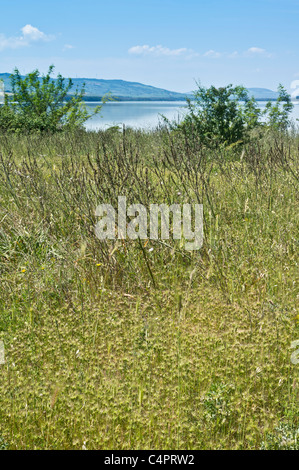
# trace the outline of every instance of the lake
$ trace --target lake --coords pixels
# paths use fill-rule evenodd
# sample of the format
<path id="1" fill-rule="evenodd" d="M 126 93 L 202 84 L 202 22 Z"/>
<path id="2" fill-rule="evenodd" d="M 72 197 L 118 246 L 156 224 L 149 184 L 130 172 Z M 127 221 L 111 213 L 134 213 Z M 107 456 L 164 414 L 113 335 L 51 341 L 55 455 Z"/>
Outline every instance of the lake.
<path id="1" fill-rule="evenodd" d="M 135 128 L 150 129 L 156 127 L 161 120 L 161 113 L 169 119 L 176 119 L 184 112 L 185 102 L 139 102 L 109 102 L 103 105 L 102 109 L 100 114 L 93 117 L 86 122 L 86 129 L 91 130 L 104 129 L 116 125 L 124 125 Z M 90 111 L 92 111 L 98 103 L 86 103 Z"/>
<path id="2" fill-rule="evenodd" d="M 108 102 L 103 106 L 100 114 L 89 119 L 86 123 L 85 127 L 89 130 L 105 129 L 112 126 L 124 124 L 129 127 L 145 129 L 149 130 L 156 127 L 162 121 L 161 114 L 170 120 L 176 120 L 184 115 L 186 102 L 140 102 Z M 299 119 L 299 103 L 296 103 L 292 113 L 292 119 Z M 91 112 L 99 103 L 90 102 L 85 104 Z M 265 108 L 266 102 L 257 102 L 261 108 Z"/>

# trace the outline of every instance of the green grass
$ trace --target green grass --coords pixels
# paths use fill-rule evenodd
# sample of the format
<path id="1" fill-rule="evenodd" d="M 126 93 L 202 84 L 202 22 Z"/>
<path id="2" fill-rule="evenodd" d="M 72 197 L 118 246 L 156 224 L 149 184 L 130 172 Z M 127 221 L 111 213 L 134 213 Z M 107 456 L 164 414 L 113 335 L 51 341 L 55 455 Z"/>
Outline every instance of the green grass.
<path id="1" fill-rule="evenodd" d="M 122 134 L 114 130 L 96 133 L 82 132 L 52 136 L 0 136 L 0 338 L 5 344 L 6 363 L 0 366 L 0 449 L 135 449 L 247 449 L 298 448 L 299 409 L 298 382 L 299 366 L 291 363 L 291 342 L 299 339 L 296 305 L 298 295 L 298 135 L 285 136 L 266 134 L 259 141 L 254 135 L 242 152 L 236 147 L 212 152 L 203 148 L 195 139 L 187 141 L 179 135 L 170 135 L 163 129 L 150 133 L 128 130 Z M 180 241 L 108 241 L 100 241 L 94 236 L 95 209 L 100 202 L 112 203 L 116 208 L 118 195 L 126 195 L 129 204 L 201 202 L 204 207 L 204 244 L 200 252 L 186 252 Z"/>

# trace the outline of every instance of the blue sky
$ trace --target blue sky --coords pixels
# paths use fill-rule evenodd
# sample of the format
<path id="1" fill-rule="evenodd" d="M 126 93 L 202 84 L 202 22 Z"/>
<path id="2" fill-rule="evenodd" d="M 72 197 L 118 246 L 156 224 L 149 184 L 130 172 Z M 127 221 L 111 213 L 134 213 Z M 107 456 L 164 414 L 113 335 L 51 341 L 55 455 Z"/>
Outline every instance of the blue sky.
<path id="1" fill-rule="evenodd" d="M 177 91 L 185 92 L 195 89 L 195 80 L 200 80 L 205 87 L 212 84 L 219 86 L 230 83 L 253 87 L 277 88 L 278 83 L 282 83 L 290 92 L 292 83 L 299 78 L 299 45 L 298 36 L 299 14 L 299 0 L 163 0 L 157 1 L 115 0 L 111 1 L 93 0 L 46 0 L 42 2 L 35 0 L 1 0 L 0 5 L 0 72 L 11 72 L 16 65 L 23 74 L 37 68 L 44 73 L 53 62 L 57 71 L 65 76 L 130 80 Z"/>

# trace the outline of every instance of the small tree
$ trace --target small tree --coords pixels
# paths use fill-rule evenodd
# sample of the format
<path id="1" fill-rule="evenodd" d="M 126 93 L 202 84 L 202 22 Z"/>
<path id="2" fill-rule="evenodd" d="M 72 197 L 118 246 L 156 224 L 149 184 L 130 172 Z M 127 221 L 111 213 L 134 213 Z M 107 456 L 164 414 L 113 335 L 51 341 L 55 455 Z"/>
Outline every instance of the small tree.
<path id="1" fill-rule="evenodd" d="M 174 128 L 181 130 L 188 136 L 194 135 L 198 136 L 201 142 L 209 147 L 213 147 L 220 144 L 225 145 L 229 145 L 244 142 L 248 135 L 249 131 L 255 128 L 263 126 L 278 127 L 283 129 L 287 128 L 289 121 L 289 114 L 293 106 L 289 96 L 281 85 L 279 87 L 279 97 L 275 106 L 270 103 L 268 103 L 264 112 L 260 109 L 254 97 L 249 97 L 248 90 L 241 86 L 233 87 L 231 84 L 225 87 L 217 88 L 213 86 L 207 89 L 197 84 L 198 88 L 193 95 L 193 99 L 187 99 L 187 107 L 188 111 L 184 119 L 179 125 L 175 125 Z M 261 121 L 262 116 L 267 116 L 266 122 Z M 285 102 L 281 110 L 280 103 Z"/>
<path id="2" fill-rule="evenodd" d="M 99 112 L 102 106 L 98 106 L 92 114 L 89 114 L 83 101 L 83 97 L 85 92 L 84 87 L 80 90 L 77 89 L 73 96 L 68 96 L 73 84 L 71 79 L 66 80 L 59 73 L 55 81 L 51 77 L 55 67 L 51 65 L 46 75 L 40 76 L 40 72 L 36 70 L 30 73 L 23 78 L 20 74 L 19 70 L 15 68 L 14 73 L 10 76 L 12 91 L 12 95 L 9 100 L 6 96 L 5 103 L 0 112 L 0 127 L 13 130 L 30 130 L 49 131 L 54 132 L 63 129 L 67 129 L 80 128 L 89 117 Z"/>
<path id="3" fill-rule="evenodd" d="M 195 132 L 205 144 L 210 145 L 225 144 L 229 145 L 243 140 L 245 131 L 254 127 L 257 123 L 259 115 L 259 111 L 254 100 L 249 98 L 247 90 L 240 86 L 234 87 L 230 85 L 220 88 L 212 86 L 208 89 L 203 87 L 198 84 L 198 89 L 194 93 L 193 99 L 188 99 L 187 104 L 188 112 L 184 120 L 180 125 L 181 128 L 188 132 Z"/>
<path id="4" fill-rule="evenodd" d="M 0 105 L 4 104 L 4 95 L 5 97 L 4 90 L 4 82 L 1 78 L 0 80 Z"/>
<path id="5" fill-rule="evenodd" d="M 268 102 L 265 109 L 264 114 L 267 118 L 267 123 L 270 127 L 285 131 L 290 124 L 290 114 L 294 106 L 291 100 L 291 96 L 287 93 L 284 87 L 279 83 L 278 90 L 279 95 L 274 105 L 272 102 Z"/>

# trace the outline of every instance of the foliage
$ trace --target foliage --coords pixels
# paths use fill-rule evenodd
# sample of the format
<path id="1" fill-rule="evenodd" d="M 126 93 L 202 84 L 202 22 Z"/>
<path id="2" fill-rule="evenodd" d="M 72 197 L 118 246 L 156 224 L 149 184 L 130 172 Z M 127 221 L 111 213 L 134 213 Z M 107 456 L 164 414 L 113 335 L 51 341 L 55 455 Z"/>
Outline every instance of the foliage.
<path id="1" fill-rule="evenodd" d="M 195 134 L 200 138 L 201 142 L 207 146 L 212 147 L 222 144 L 227 146 L 238 143 L 244 143 L 248 138 L 250 131 L 264 125 L 261 119 L 268 115 L 268 119 L 265 125 L 275 128 L 285 130 L 289 123 L 289 114 L 293 107 L 290 97 L 282 86 L 278 85 L 279 97 L 274 107 L 270 101 L 267 105 L 265 110 L 261 111 L 254 97 L 249 97 L 248 91 L 244 87 L 240 86 L 233 87 L 231 84 L 225 87 L 217 88 L 213 86 L 207 89 L 203 87 L 198 83 L 198 88 L 194 93 L 193 99 L 187 99 L 187 113 L 183 121 L 177 125 L 171 127 L 175 129 L 182 130 L 188 139 Z M 281 110 L 281 103 L 284 103 Z"/>
<path id="2" fill-rule="evenodd" d="M 299 428 L 297 428 L 293 425 L 289 425 L 286 423 L 281 423 L 275 428 L 274 432 L 267 434 L 265 441 L 263 441 L 261 448 L 263 450 L 299 450 Z"/>
<path id="3" fill-rule="evenodd" d="M 0 451 L 5 450 L 9 449 L 8 448 L 8 444 L 7 443 L 1 435 L 0 436 Z"/>
<path id="4" fill-rule="evenodd" d="M 242 87 L 234 87 L 230 85 L 218 89 L 212 85 L 208 90 L 198 84 L 198 89 L 194 94 L 193 100 L 188 99 L 187 102 L 189 112 L 181 125 L 189 133 L 194 132 L 201 137 L 204 143 L 209 144 L 213 142 L 231 144 L 243 139 L 245 128 L 254 126 L 256 113 L 253 100 L 249 100 L 246 90 Z M 241 99 L 246 102 L 245 106 L 240 104 Z"/>
<path id="5" fill-rule="evenodd" d="M 233 387 L 229 384 L 216 383 L 212 383 L 210 388 L 203 399 L 203 403 L 205 410 L 204 416 L 208 420 L 216 422 L 218 424 L 224 424 L 231 415 L 232 411 L 230 408 L 230 396 L 233 391 Z"/>
<path id="6" fill-rule="evenodd" d="M 55 132 L 62 129 L 72 129 L 82 127 L 85 121 L 91 116 L 82 100 L 84 95 L 84 85 L 81 90 L 76 89 L 75 95 L 69 97 L 69 93 L 73 85 L 72 79 L 64 79 L 60 73 L 54 81 L 51 77 L 55 67 L 51 65 L 46 75 L 40 77 L 40 72 L 35 70 L 27 75 L 23 78 L 16 67 L 10 78 L 12 90 L 12 95 L 9 99 L 6 95 L 5 104 L 0 110 L 0 128 L 6 130 L 37 131 L 46 131 Z M 93 114 L 98 114 L 102 106 L 98 106 L 95 110 Z"/>
<path id="7" fill-rule="evenodd" d="M 270 445 L 278 425 L 287 421 L 291 434 L 285 429 L 282 436 L 291 446 L 298 426 L 298 366 L 291 363 L 291 343 L 299 338 L 296 316 L 298 265 L 298 135 L 264 131 L 262 140 L 245 143 L 241 161 L 229 150 L 192 149 L 181 136 L 163 129 L 150 133 L 125 129 L 122 133 L 112 129 L 98 132 L 79 131 L 39 135 L 0 135 L 0 281 L 0 340 L 4 341 L 6 363 L 0 366 L 0 433 L 10 449 L 170 449 L 260 449 L 263 442 Z M 204 245 L 199 252 L 186 253 L 179 240 L 160 241 L 99 240 L 94 236 L 95 206 L 106 201 L 116 208 L 119 194 L 126 195 L 128 204 L 141 203 L 148 207 L 153 202 L 170 204 L 197 201 L 204 206 Z"/>
<path id="8" fill-rule="evenodd" d="M 4 96 L 4 82 L 0 77 L 0 104 L 3 104 Z"/>
<path id="9" fill-rule="evenodd" d="M 286 131 L 290 123 L 290 114 L 294 106 L 291 100 L 291 97 L 280 83 L 278 87 L 279 96 L 275 104 L 268 102 L 266 106 L 265 112 L 264 114 L 268 117 L 267 122 L 268 126 L 277 129 Z"/>

